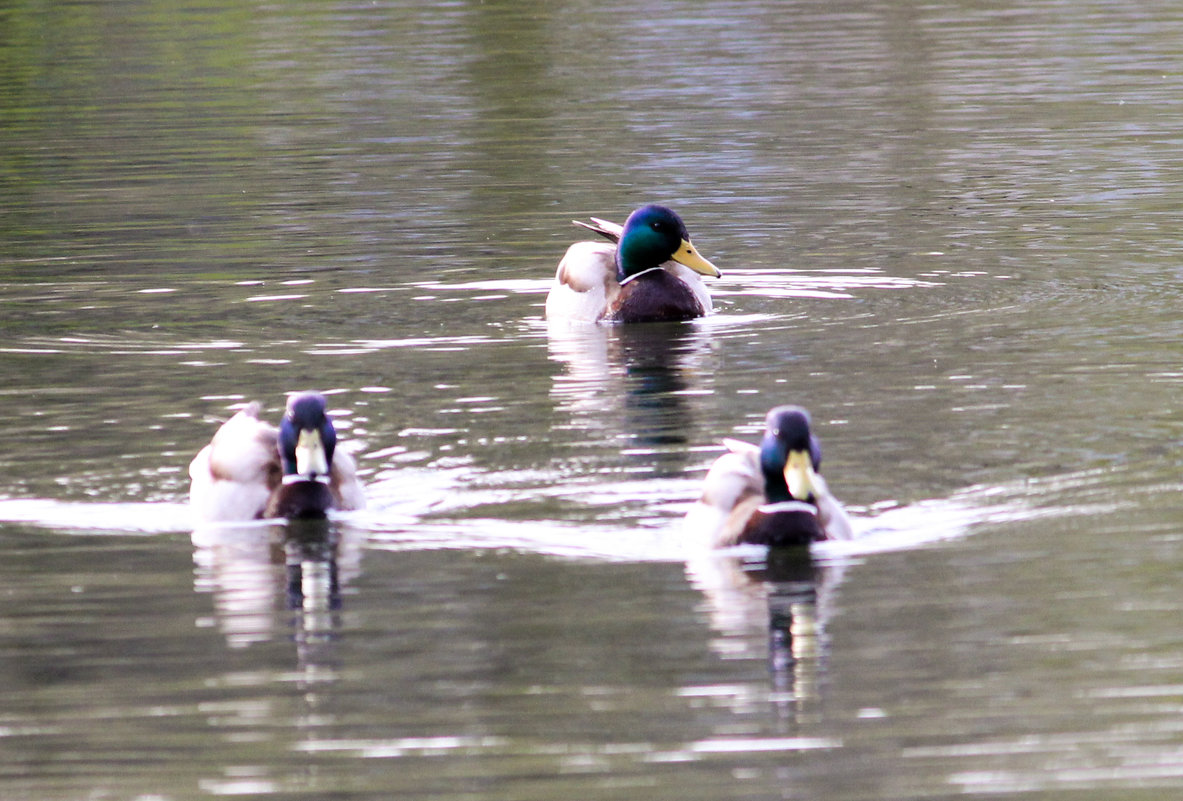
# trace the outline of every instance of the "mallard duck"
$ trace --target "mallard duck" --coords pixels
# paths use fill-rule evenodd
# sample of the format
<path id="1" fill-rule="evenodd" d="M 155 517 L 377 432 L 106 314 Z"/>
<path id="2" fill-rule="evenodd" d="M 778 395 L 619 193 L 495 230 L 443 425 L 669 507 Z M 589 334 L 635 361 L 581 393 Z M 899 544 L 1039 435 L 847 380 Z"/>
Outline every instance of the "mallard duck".
<path id="1" fill-rule="evenodd" d="M 591 223 L 573 222 L 607 238 L 609 243 L 582 241 L 571 245 L 560 263 L 546 302 L 546 318 L 594 322 L 629 322 L 686 320 L 706 315 L 711 309 L 711 298 L 700 275 L 720 277 L 720 271 L 696 251 L 681 219 L 671 210 L 661 205 L 645 205 L 632 212 L 623 226 L 596 218 Z"/>
<path id="2" fill-rule="evenodd" d="M 336 432 L 326 412 L 326 398 L 313 392 L 290 395 L 279 429 L 259 419 L 260 404 L 253 401 L 223 424 L 206 447 L 190 462 L 190 503 L 202 521 L 242 521 L 263 518 L 323 518 L 329 508 L 347 510 L 364 508 L 364 492 L 358 479 L 354 460 L 343 450 L 336 448 Z"/>
<path id="3" fill-rule="evenodd" d="M 694 530 L 711 532 L 714 546 L 725 547 L 743 543 L 776 546 L 806 544 L 817 541 L 851 539 L 851 524 L 841 505 L 830 493 L 820 474 L 821 450 L 818 440 L 811 432 L 809 412 L 797 406 L 778 406 L 767 413 L 764 438 L 759 446 L 736 440 L 723 440 L 728 451 L 713 464 L 706 477 L 702 496 L 688 515 L 687 524 Z"/>

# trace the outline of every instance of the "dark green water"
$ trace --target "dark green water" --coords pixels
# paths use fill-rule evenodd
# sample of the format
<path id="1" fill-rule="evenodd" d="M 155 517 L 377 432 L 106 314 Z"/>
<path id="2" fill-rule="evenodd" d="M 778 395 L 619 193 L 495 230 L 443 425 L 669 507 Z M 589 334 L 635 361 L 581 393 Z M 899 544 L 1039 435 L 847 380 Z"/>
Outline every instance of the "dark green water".
<path id="1" fill-rule="evenodd" d="M 0 13 L 0 366 L 6 423 L 0 469 L 0 798 L 45 801 L 209 798 L 671 799 L 1166 798 L 1183 787 L 1180 442 L 1179 128 L 1183 14 L 1170 4 L 681 2 L 653 3 L 564 3 L 8 4 Z M 240 401 L 257 398 L 276 417 L 289 390 L 325 390 L 368 485 L 371 508 L 318 533 L 257 527 L 191 532 L 186 464 Z M 678 527 L 723 436 L 756 439 L 766 408 L 787 401 L 810 407 L 826 450 L 826 476 L 865 538 L 765 574 L 693 550 Z M 697 324 L 572 332 L 547 329 L 540 307 L 576 216 L 619 219 L 647 200 L 678 208 L 700 250 L 725 272 L 712 286 L 717 314 Z"/>

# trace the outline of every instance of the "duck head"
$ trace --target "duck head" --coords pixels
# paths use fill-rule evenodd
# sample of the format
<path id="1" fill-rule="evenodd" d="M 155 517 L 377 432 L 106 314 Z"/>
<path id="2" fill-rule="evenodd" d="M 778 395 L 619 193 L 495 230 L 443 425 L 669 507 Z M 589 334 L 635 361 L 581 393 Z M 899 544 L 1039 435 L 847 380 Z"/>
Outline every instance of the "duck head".
<path id="1" fill-rule="evenodd" d="M 771 410 L 766 417 L 766 430 L 761 444 L 760 462 L 765 481 L 765 493 L 769 502 L 800 501 L 815 503 L 818 494 L 817 487 L 820 482 L 817 472 L 820 468 L 821 450 L 819 442 L 811 432 L 809 413 L 802 408 L 794 406 L 780 406 Z"/>
<path id="2" fill-rule="evenodd" d="M 673 260 L 703 275 L 718 277 L 722 274 L 713 264 L 701 256 L 690 242 L 689 235 L 681 218 L 669 208 L 651 204 L 639 208 L 632 212 L 623 226 L 616 253 L 617 278 L 622 284 L 644 271 L 658 267 L 667 261 Z"/>
<path id="3" fill-rule="evenodd" d="M 327 481 L 336 444 L 335 430 L 327 414 L 325 397 L 316 393 L 300 393 L 289 397 L 286 411 L 279 425 L 278 443 L 285 481 L 300 480 L 314 480 Z"/>

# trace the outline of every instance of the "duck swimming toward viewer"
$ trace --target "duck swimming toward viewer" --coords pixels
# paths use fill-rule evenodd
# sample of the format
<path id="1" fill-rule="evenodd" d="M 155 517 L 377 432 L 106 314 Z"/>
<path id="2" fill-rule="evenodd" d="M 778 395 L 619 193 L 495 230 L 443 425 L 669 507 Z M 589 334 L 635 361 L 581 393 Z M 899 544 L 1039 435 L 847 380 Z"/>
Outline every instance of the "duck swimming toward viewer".
<path id="1" fill-rule="evenodd" d="M 190 504 L 202 522 L 223 522 L 282 517 L 292 519 L 324 518 L 328 509 L 353 510 L 364 508 L 365 498 L 353 458 L 336 446 L 336 432 L 328 416 L 324 396 L 313 392 L 290 395 L 279 429 L 259 419 L 260 403 L 250 403 L 221 426 L 209 444 L 190 463 Z"/>
<path id="2" fill-rule="evenodd" d="M 695 250 L 681 218 L 670 209 L 659 205 L 645 205 L 631 213 L 623 226 L 596 218 L 591 223 L 573 222 L 605 237 L 609 242 L 582 241 L 571 245 L 560 263 L 546 302 L 546 318 L 591 322 L 634 322 L 686 320 L 704 316 L 711 311 L 711 298 L 701 276 L 720 277 L 720 271 Z"/>
<path id="3" fill-rule="evenodd" d="M 759 446 L 735 440 L 723 440 L 729 452 L 720 457 L 708 471 L 701 497 L 687 517 L 686 524 L 690 530 L 710 533 L 713 546 L 724 547 L 745 544 L 776 546 L 805 545 L 820 540 L 847 540 L 853 537 L 850 521 L 841 505 L 830 493 L 820 474 L 821 450 L 818 440 L 811 432 L 808 411 L 796 406 L 778 406 L 767 413 L 764 438 Z"/>

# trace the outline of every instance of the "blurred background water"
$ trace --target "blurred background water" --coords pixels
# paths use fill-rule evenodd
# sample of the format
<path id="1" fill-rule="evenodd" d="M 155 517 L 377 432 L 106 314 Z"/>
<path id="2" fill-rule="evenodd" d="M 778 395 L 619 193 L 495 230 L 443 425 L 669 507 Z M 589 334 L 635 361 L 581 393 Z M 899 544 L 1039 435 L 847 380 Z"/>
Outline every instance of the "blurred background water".
<path id="1" fill-rule="evenodd" d="M 1183 786 L 1183 644 L 1180 640 L 1179 267 L 1183 13 L 1171 3 L 529 2 L 17 3 L 0 8 L 0 388 L 8 422 L 0 460 L 0 796 L 6 799 L 186 799 L 225 795 L 326 798 L 944 798 L 952 795 L 1156 799 Z M 259 399 L 275 419 L 289 390 L 322 389 L 370 488 L 370 509 L 317 529 L 256 526 L 194 531 L 186 507 L 188 461 L 241 401 Z M 766 408 L 785 401 L 810 407 L 825 448 L 827 477 L 865 537 L 768 564 L 753 554 L 698 553 L 678 526 L 724 436 L 756 440 Z M 717 314 L 693 325 L 550 331 L 540 309 L 556 263 L 587 215 L 617 219 L 650 200 L 677 208 L 701 251 L 725 272 L 713 285 Z"/>

